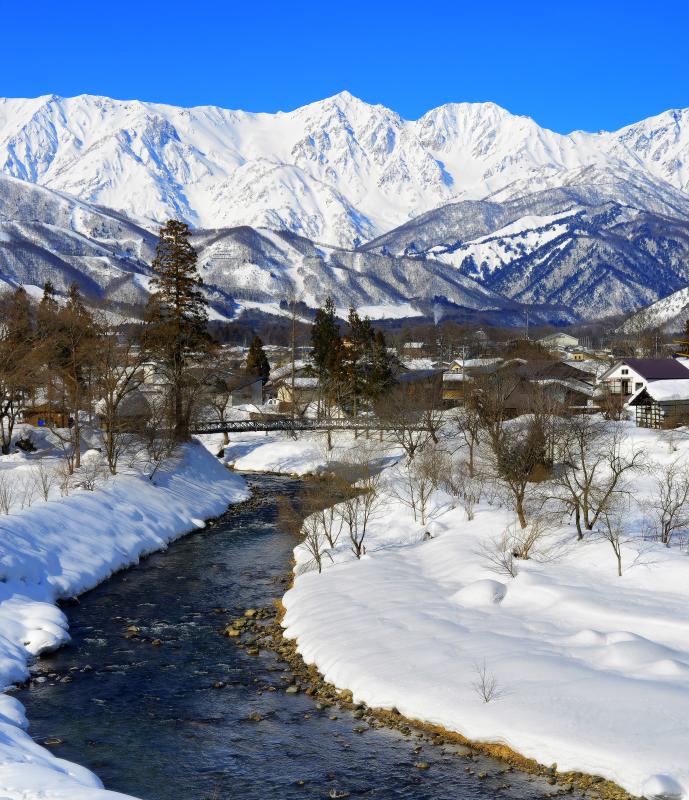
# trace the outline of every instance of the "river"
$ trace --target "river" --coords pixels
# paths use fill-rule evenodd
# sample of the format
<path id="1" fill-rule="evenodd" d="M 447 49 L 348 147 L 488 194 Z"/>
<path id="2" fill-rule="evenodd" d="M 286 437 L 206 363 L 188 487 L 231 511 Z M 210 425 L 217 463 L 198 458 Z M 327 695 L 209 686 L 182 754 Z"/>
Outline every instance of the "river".
<path id="1" fill-rule="evenodd" d="M 42 656 L 33 667 L 30 685 L 16 694 L 27 710 L 31 735 L 59 756 L 87 766 L 99 775 L 106 787 L 147 800 L 192 800 L 324 798 L 348 791 L 351 797 L 425 800 L 545 797 L 558 791 L 542 779 L 504 771 L 504 765 L 482 756 L 475 762 L 395 731 L 378 728 L 356 733 L 357 721 L 347 711 L 319 710 L 309 696 L 284 694 L 284 667 L 270 651 L 254 658 L 220 634 L 225 625 L 246 608 L 264 606 L 282 594 L 294 539 L 278 527 L 276 497 L 297 494 L 301 481 L 277 476 L 247 476 L 255 498 L 134 567 L 120 573 L 65 608 L 70 620 L 71 643 L 57 652 Z M 431 766 L 424 772 L 413 766 L 422 759 Z M 139 636 L 129 639 L 131 625 L 139 629 Z M 259 714 L 261 721 L 251 721 L 250 714 Z"/>

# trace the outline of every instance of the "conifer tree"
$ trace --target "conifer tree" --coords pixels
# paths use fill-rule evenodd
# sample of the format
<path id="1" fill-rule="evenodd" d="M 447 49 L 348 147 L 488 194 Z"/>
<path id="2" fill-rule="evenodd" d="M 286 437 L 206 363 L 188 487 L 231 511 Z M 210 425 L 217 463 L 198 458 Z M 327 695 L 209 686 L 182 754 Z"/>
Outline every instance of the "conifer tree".
<path id="1" fill-rule="evenodd" d="M 312 356 L 319 378 L 325 381 L 332 370 L 333 364 L 333 356 L 340 351 L 341 338 L 339 327 L 336 321 L 335 308 L 332 298 L 328 297 L 325 302 L 324 307 L 317 310 L 311 332 L 312 346 Z"/>
<path id="2" fill-rule="evenodd" d="M 387 343 L 384 334 L 380 329 L 375 332 L 372 356 L 371 368 L 367 383 L 367 395 L 374 400 L 386 393 L 394 382 L 393 363 L 387 348 Z"/>
<path id="3" fill-rule="evenodd" d="M 246 369 L 247 373 L 261 378 L 264 384 L 267 381 L 270 374 L 270 365 L 263 348 L 263 343 L 258 335 L 253 337 L 247 357 Z"/>
<path id="4" fill-rule="evenodd" d="M 190 242 L 191 232 L 186 224 L 177 220 L 170 220 L 161 228 L 155 258 L 151 265 L 154 276 L 150 283 L 154 291 L 149 301 L 146 317 L 147 326 L 144 340 L 163 370 L 170 392 L 170 412 L 175 437 L 179 442 L 188 439 L 191 414 L 195 395 L 190 369 L 194 360 L 199 360 L 210 348 L 210 340 L 206 333 L 207 315 L 207 302 L 201 290 L 202 280 L 197 270 L 197 255 Z"/>

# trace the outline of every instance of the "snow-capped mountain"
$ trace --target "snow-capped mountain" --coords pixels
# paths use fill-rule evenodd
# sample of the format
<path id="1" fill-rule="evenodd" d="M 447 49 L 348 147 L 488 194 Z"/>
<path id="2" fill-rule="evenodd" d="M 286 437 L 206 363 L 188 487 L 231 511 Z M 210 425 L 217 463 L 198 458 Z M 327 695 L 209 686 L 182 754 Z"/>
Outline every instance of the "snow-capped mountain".
<path id="1" fill-rule="evenodd" d="M 430 258 L 453 266 L 462 274 L 501 294 L 523 303 L 557 304 L 571 309 L 582 318 L 633 311 L 685 286 L 689 280 L 689 207 L 685 194 L 668 186 L 654 192 L 651 179 L 624 172 L 608 174 L 598 167 L 565 172 L 562 186 L 518 196 L 519 184 L 514 184 L 500 194 L 512 199 L 479 201 L 464 201 L 435 209 L 365 245 L 364 250 L 420 259 Z M 633 205 L 622 205 L 615 197 L 627 196 Z"/>
<path id="2" fill-rule="evenodd" d="M 525 317 L 522 305 L 486 288 L 446 263 L 320 245 L 287 231 L 241 227 L 194 231 L 192 242 L 199 255 L 199 267 L 212 307 L 211 318 L 230 318 L 242 309 L 278 313 L 280 301 L 295 295 L 312 308 L 322 304 L 328 295 L 344 313 L 353 304 L 373 317 L 443 314 L 494 316 L 501 321 L 518 323 Z M 150 263 L 155 251 L 156 235 L 125 216 L 21 180 L 0 176 L 0 290 L 22 284 L 37 296 L 45 280 L 50 279 L 62 295 L 75 280 L 90 299 L 106 299 L 112 308 L 144 303 L 148 295 Z M 534 319 L 568 321 L 575 317 L 565 310 L 548 307 L 533 310 Z"/>
<path id="3" fill-rule="evenodd" d="M 578 170 L 595 169 L 603 176 L 631 171 L 654 195 L 689 191 L 689 111 L 669 111 L 613 133 L 561 135 L 540 127 L 529 117 L 516 116 L 491 103 L 451 103 L 433 110 L 413 122 L 380 105 L 369 105 L 345 92 L 287 113 L 266 114 L 227 110 L 210 106 L 187 109 L 157 104 L 90 96 L 0 100 L 0 172 L 70 194 L 86 202 L 113 208 L 150 224 L 176 215 L 196 226 L 208 228 L 241 226 L 288 230 L 311 239 L 345 247 L 356 246 L 431 209 L 462 199 L 502 199 L 560 185 Z M 618 195 L 616 202 L 635 205 L 627 195 Z"/>

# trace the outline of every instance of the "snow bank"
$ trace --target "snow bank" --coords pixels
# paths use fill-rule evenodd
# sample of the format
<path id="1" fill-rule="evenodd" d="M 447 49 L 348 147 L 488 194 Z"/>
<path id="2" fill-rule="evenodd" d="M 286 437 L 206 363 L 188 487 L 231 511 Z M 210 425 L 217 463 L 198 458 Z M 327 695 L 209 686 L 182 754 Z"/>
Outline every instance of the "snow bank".
<path id="1" fill-rule="evenodd" d="M 624 543 L 624 575 L 618 579 L 611 545 L 593 535 L 577 543 L 573 526 L 554 529 L 551 544 L 560 553 L 556 561 L 520 561 L 516 579 L 492 572 L 480 548 L 513 520 L 508 511 L 482 503 L 471 522 L 459 507 L 441 513 L 426 527 L 415 523 L 408 508 L 391 498 L 367 535 L 367 555 L 357 562 L 342 539 L 323 571 L 300 574 L 284 599 L 286 636 L 296 639 L 300 653 L 337 687 L 351 689 L 356 700 L 378 707 L 397 707 L 404 715 L 455 730 L 474 740 L 500 742 L 544 764 L 605 776 L 637 795 L 689 798 L 689 763 L 686 756 L 689 699 L 689 556 L 682 550 L 637 539 Z M 674 453 L 656 432 L 630 429 L 635 445 L 644 444 L 651 459 L 664 463 L 689 456 L 689 441 L 673 442 Z M 498 682 L 498 696 L 485 704 L 476 686 L 482 666 Z M 641 475 L 632 489 L 642 505 L 653 489 L 648 475 Z M 302 547 L 294 551 L 299 565 L 308 559 Z"/>
<path id="2" fill-rule="evenodd" d="M 225 447 L 225 462 L 238 470 L 256 472 L 270 472 L 301 476 L 320 472 L 327 468 L 328 464 L 338 459 L 339 455 L 350 448 L 354 442 L 353 434 L 349 432 L 336 432 L 332 434 L 333 450 L 328 451 L 325 432 L 311 433 L 299 433 L 297 440 L 287 433 L 280 432 L 271 434 L 259 433 L 232 434 L 230 444 Z M 199 437 L 211 452 L 218 452 L 223 447 L 221 435 L 214 434 Z"/>
<path id="3" fill-rule="evenodd" d="M 165 547 L 168 542 L 186 532 L 204 526 L 204 519 L 221 514 L 230 504 L 245 499 L 249 494 L 242 477 L 232 474 L 199 444 L 185 446 L 182 459 L 173 469 L 159 473 L 154 484 L 139 475 L 121 475 L 107 482 L 103 488 L 93 492 L 83 491 L 0 518 L 0 682 L 4 687 L 28 677 L 27 661 L 39 652 L 60 646 L 69 640 L 67 617 L 54 605 L 57 598 L 76 595 L 98 584 L 116 570 L 136 562 L 143 555 Z M 46 800 L 107 800 L 126 796 L 103 790 L 97 777 L 83 768 L 55 757 L 31 740 L 21 704 L 13 697 L 0 694 L 0 797 L 4 800 L 27 800 L 40 797 Z"/>

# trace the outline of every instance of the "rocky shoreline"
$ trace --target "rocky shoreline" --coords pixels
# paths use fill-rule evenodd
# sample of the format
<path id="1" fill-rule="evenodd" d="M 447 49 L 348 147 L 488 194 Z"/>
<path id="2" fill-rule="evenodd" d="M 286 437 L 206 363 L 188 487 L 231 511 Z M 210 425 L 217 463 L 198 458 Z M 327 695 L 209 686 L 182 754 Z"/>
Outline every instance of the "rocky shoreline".
<path id="1" fill-rule="evenodd" d="M 499 789 L 510 789 L 510 773 L 516 770 L 543 780 L 552 790 L 548 796 L 576 795 L 604 800 L 634 800 L 633 796 L 615 784 L 600 777 L 577 772 L 559 772 L 555 764 L 547 767 L 520 755 L 504 745 L 469 741 L 460 734 L 416 720 L 406 718 L 395 709 L 372 708 L 363 703 L 354 703 L 351 691 L 339 690 L 325 680 L 314 665 L 307 665 L 297 650 L 295 642 L 284 637 L 280 622 L 284 612 L 281 601 L 277 599 L 272 606 L 246 610 L 222 630 L 222 634 L 231 639 L 236 647 L 242 648 L 251 656 L 259 656 L 262 650 L 274 652 L 284 669 L 285 694 L 303 693 L 313 698 L 316 710 L 330 712 L 331 718 L 336 720 L 338 710 L 350 712 L 357 723 L 353 731 L 363 734 L 369 729 L 386 727 L 396 730 L 409 739 L 413 755 L 418 758 L 413 765 L 422 772 L 433 766 L 423 756 L 424 748 L 429 746 L 443 755 L 456 757 L 467 761 L 464 771 L 482 780 L 495 775 L 481 757 L 495 758 L 505 765 L 498 770 L 503 782 Z M 286 588 L 291 584 L 292 576 L 287 576 L 280 581 Z M 252 718 L 256 723 L 261 721 L 261 715 L 255 714 Z"/>

